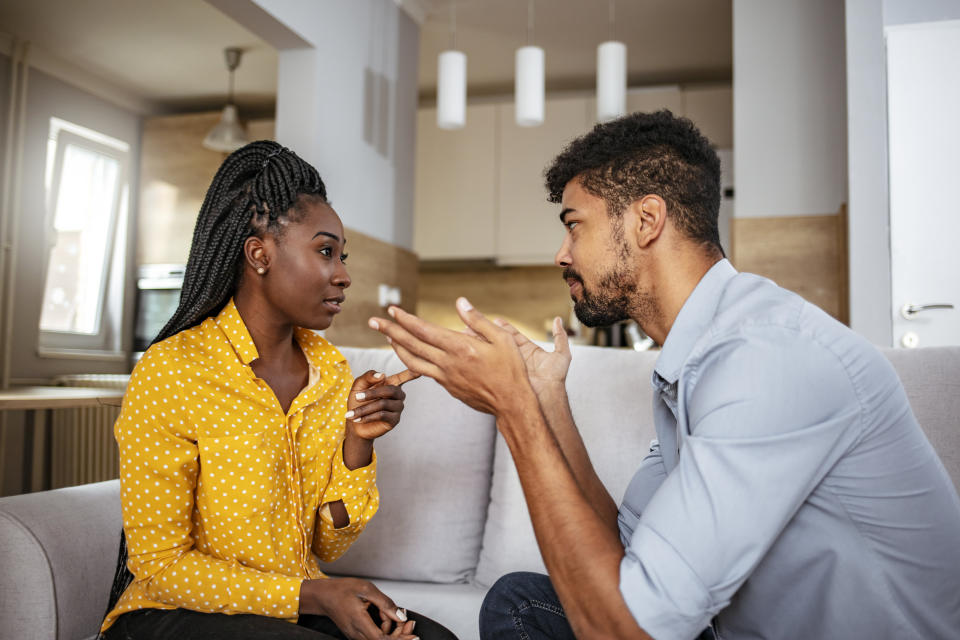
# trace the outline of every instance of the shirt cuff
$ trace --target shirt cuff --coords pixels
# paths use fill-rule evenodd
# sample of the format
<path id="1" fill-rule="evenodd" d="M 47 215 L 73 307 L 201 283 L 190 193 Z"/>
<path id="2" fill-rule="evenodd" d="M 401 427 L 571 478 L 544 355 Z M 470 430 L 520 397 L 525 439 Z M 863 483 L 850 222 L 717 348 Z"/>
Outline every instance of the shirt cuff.
<path id="1" fill-rule="evenodd" d="M 287 576 L 280 574 L 266 574 L 255 569 L 237 566 L 235 570 L 230 588 L 230 599 L 236 612 L 247 612 L 270 617 L 289 619 L 296 619 L 299 614 L 299 594 L 304 578 Z"/>
<path id="2" fill-rule="evenodd" d="M 637 526 L 620 566 L 620 592 L 633 617 L 645 632 L 658 640 L 687 639 L 695 637 L 707 627 L 714 613 L 709 592 L 695 573 L 673 547 L 657 533 L 642 523 Z"/>
<path id="3" fill-rule="evenodd" d="M 351 470 L 346 467 L 343 460 L 343 446 L 341 445 L 337 450 L 332 462 L 332 468 L 331 479 L 324 493 L 321 503 L 326 504 L 341 500 L 347 509 L 351 524 L 355 523 L 358 519 L 366 498 L 376 484 L 377 454 L 373 451 L 371 462 L 366 466 Z"/>

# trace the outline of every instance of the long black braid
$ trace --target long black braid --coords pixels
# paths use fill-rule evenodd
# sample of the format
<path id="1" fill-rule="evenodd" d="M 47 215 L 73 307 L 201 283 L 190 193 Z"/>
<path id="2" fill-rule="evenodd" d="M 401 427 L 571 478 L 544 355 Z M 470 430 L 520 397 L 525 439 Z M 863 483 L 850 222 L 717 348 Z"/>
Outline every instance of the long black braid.
<path id="1" fill-rule="evenodd" d="M 177 310 L 152 342 L 158 342 L 218 314 L 236 290 L 242 270 L 243 244 L 248 237 L 268 232 L 278 235 L 282 233 L 281 219 L 297 221 L 305 200 L 312 197 L 327 204 L 326 188 L 316 169 L 288 149 L 272 141 L 252 142 L 229 155 L 220 167 L 207 192 L 197 219 Z M 105 616 L 111 611 L 134 577 L 127 567 L 128 556 L 125 535 L 121 529 L 119 551 L 114 579 Z"/>

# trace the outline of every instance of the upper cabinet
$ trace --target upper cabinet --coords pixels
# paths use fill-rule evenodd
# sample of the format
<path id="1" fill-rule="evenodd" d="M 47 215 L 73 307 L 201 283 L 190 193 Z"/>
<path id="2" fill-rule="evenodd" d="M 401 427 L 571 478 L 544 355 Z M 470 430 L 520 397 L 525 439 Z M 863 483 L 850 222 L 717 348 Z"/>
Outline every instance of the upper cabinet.
<path id="1" fill-rule="evenodd" d="M 586 98 L 554 98 L 545 103 L 545 123 L 536 127 L 520 127 L 515 122 L 513 103 L 498 104 L 499 121 L 498 134 L 499 146 L 496 190 L 498 195 L 496 248 L 495 259 L 499 264 L 550 264 L 562 241 L 565 230 L 558 218 L 560 206 L 547 201 L 547 194 L 544 184 L 544 170 L 565 144 L 586 132 L 591 125 Z"/>
<path id="2" fill-rule="evenodd" d="M 547 202 L 543 171 L 568 142 L 592 129 L 596 121 L 595 98 L 587 96 L 559 96 L 546 99 L 545 124 L 535 127 L 520 127 L 515 124 L 513 102 L 506 100 L 468 105 L 466 128 L 449 132 L 436 127 L 436 108 L 421 108 L 418 113 L 415 213 L 415 249 L 421 260 L 484 259 L 507 265 L 551 264 L 565 232 L 558 219 L 560 206 Z M 629 112 L 649 112 L 665 108 L 692 119 L 716 148 L 732 148 L 732 92 L 730 86 L 688 87 L 663 87 L 631 90 L 626 98 Z"/>
<path id="3" fill-rule="evenodd" d="M 494 187 L 496 179 L 497 104 L 479 104 L 467 106 L 466 126 L 459 130 L 444 130 L 437 127 L 435 107 L 418 109 L 416 156 L 414 249 L 422 260 L 465 259 L 487 259 L 495 254 L 496 193 Z"/>

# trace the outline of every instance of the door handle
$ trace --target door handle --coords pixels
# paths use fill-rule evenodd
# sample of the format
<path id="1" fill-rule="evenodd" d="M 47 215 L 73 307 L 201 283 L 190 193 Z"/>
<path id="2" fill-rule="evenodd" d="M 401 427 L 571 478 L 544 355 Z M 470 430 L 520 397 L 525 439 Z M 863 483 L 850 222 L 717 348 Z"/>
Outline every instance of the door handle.
<path id="1" fill-rule="evenodd" d="M 920 305 L 911 303 L 907 303 L 901 307 L 901 315 L 908 320 L 913 319 L 916 314 L 924 311 L 936 309 L 953 309 L 955 305 L 947 303 L 925 304 Z"/>

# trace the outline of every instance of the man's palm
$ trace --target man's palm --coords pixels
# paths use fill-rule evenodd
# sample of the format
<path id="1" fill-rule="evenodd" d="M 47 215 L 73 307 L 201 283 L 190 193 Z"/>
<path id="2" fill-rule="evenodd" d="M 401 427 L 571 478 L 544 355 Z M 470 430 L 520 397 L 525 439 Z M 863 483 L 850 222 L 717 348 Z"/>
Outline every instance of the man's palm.
<path id="1" fill-rule="evenodd" d="M 566 333 L 559 318 L 555 318 L 553 327 L 554 351 L 546 351 L 505 321 L 496 321 L 499 325 L 513 335 L 516 344 L 525 362 L 527 374 L 535 391 L 539 391 L 541 387 L 564 383 L 571 359 L 569 344 Z"/>

